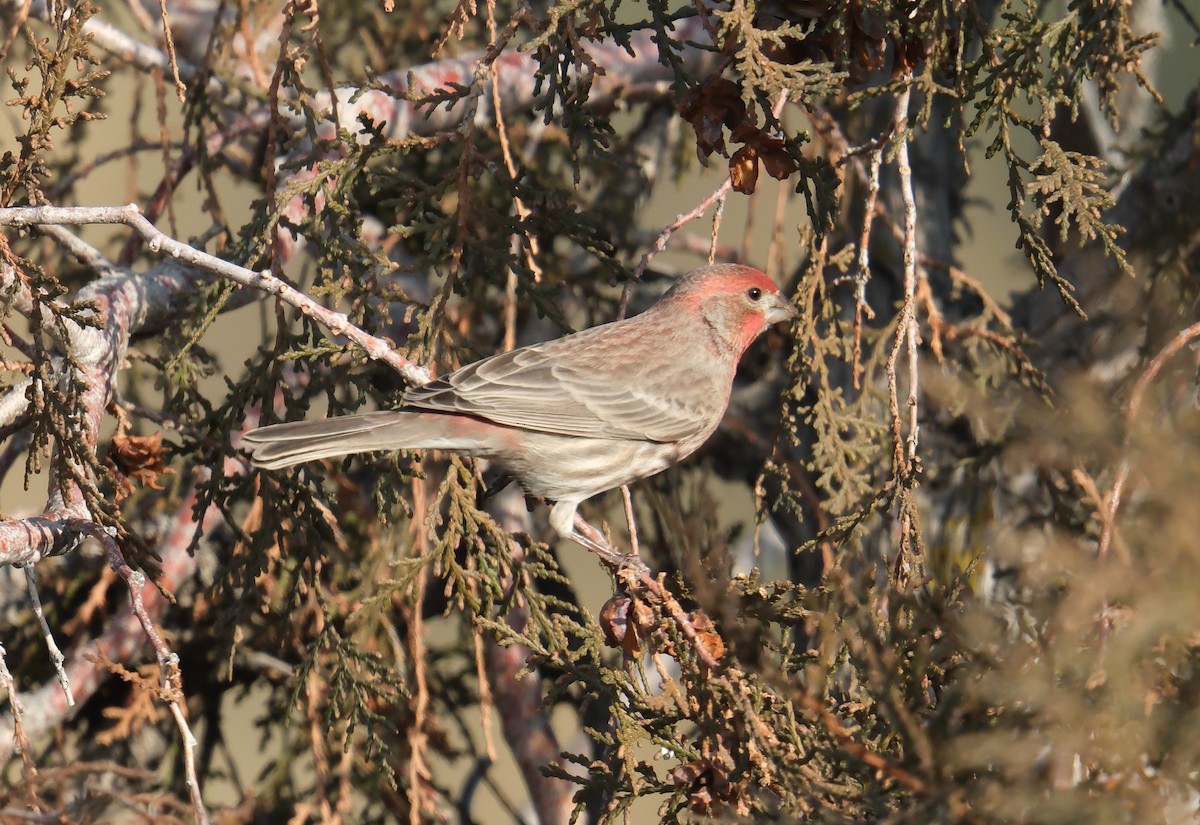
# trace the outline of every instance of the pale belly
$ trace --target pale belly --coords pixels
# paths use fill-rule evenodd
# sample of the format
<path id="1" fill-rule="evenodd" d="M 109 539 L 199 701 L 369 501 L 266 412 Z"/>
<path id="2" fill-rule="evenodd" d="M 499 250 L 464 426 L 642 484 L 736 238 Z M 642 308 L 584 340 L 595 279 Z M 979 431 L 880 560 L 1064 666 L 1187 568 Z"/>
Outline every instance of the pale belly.
<path id="1" fill-rule="evenodd" d="M 523 448 L 520 452 L 501 451 L 493 458 L 518 479 L 527 493 L 554 501 L 580 500 L 660 472 L 689 455 L 704 439 L 697 439 L 695 444 L 641 442 L 624 440 L 580 438 L 524 431 L 520 436 Z"/>

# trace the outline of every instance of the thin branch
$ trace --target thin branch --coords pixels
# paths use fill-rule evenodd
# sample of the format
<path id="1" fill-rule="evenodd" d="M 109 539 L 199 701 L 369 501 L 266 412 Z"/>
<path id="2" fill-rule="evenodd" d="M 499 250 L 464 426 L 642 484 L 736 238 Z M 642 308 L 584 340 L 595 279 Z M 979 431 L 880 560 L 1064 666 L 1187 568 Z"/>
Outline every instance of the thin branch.
<path id="1" fill-rule="evenodd" d="M 38 231 L 51 238 L 66 250 L 82 264 L 92 270 L 101 277 L 121 273 L 128 273 L 128 271 L 118 267 L 93 246 L 78 236 L 58 225 L 48 224 L 39 227 Z"/>
<path id="2" fill-rule="evenodd" d="M 1181 331 L 1150 360 L 1131 391 L 1125 417 L 1126 432 L 1123 448 L 1127 454 L 1137 416 L 1148 388 L 1169 361 L 1185 347 L 1200 338 L 1200 321 Z M 1113 538 L 1117 513 L 1120 506 L 1124 488 L 1131 471 L 1131 463 L 1127 455 L 1121 462 L 1108 495 L 1107 508 L 1101 513 L 1102 527 L 1097 550 L 1099 558 L 1105 558 Z"/>
<path id="3" fill-rule="evenodd" d="M 905 305 L 908 309 L 904 323 L 908 365 L 909 381 L 907 402 L 909 409 L 907 456 L 910 472 L 916 459 L 919 435 L 918 424 L 918 349 L 919 327 L 916 316 L 917 266 L 916 236 L 917 226 L 917 213 L 912 181 L 912 170 L 909 159 L 908 114 L 911 92 L 911 77 L 897 100 L 895 120 L 895 133 L 900 139 L 897 156 L 897 162 L 905 211 L 903 256 Z"/>
<path id="4" fill-rule="evenodd" d="M 508 175 L 515 185 L 518 177 L 501 105 L 499 75 L 494 69 L 492 62 L 487 62 L 486 69 L 490 83 L 491 101 L 501 152 Z M 516 271 L 510 263 L 506 277 L 504 312 L 504 351 L 510 351 L 516 346 L 516 320 L 518 277 Z M 540 256 L 539 241 L 534 233 L 526 231 L 522 234 L 513 233 L 511 243 L 512 253 L 523 252 L 526 262 L 536 283 L 541 280 L 542 272 L 538 260 Z M 499 43 L 495 24 L 494 3 L 489 3 L 487 7 L 487 22 L 489 34 L 489 50 L 496 49 Z M 524 223 L 529 219 L 532 213 L 519 195 L 513 194 L 513 206 L 519 222 Z M 527 10 L 524 4 L 511 16 L 514 21 L 523 17 Z"/>
<path id="5" fill-rule="evenodd" d="M 716 203 L 722 202 L 732 187 L 732 180 L 727 175 L 717 189 L 703 199 L 692 209 L 677 216 L 675 220 L 661 231 L 652 245 L 643 255 L 633 272 L 631 280 L 625 282 L 622 292 L 616 320 L 622 320 L 627 312 L 632 289 L 632 283 L 640 280 L 653 257 L 664 250 L 672 235 L 679 229 L 697 219 Z"/>
<path id="6" fill-rule="evenodd" d="M 910 543 L 914 534 L 914 505 L 909 493 L 916 483 L 917 451 L 919 436 L 918 396 L 919 386 L 917 296 L 916 209 L 908 147 L 908 112 L 911 96 L 911 76 L 897 97 L 894 118 L 894 134 L 897 141 L 897 164 L 905 212 L 903 252 L 904 278 L 904 301 L 897 324 L 894 343 L 889 354 L 886 367 L 894 445 L 893 467 L 900 485 L 900 543 L 893 566 L 895 583 L 899 586 L 907 581 Z M 898 395 L 897 364 L 902 348 L 906 350 L 908 372 L 907 415 L 907 437 L 903 437 Z"/>
<path id="7" fill-rule="evenodd" d="M 159 6 L 163 35 L 167 49 L 167 55 L 178 99 L 183 104 L 186 100 L 187 89 L 180 76 L 180 70 L 174 42 L 168 17 L 167 0 L 159 0 Z"/>
<path id="8" fill-rule="evenodd" d="M 916 305 L 915 259 L 909 258 L 910 248 L 908 230 L 910 216 L 906 213 L 904 302 L 897 322 L 895 337 L 886 365 L 890 414 L 892 422 L 894 463 L 895 471 L 900 477 L 909 473 L 909 451 L 906 447 L 902 429 L 897 373 L 896 369 L 900 354 L 906 343 L 915 339 Z M 903 195 L 907 212 L 912 195 L 911 184 L 911 170 L 908 166 L 907 137 L 903 132 L 898 132 L 897 137 L 900 143 L 898 158 L 902 180 Z M 897 122 L 907 118 L 908 89 L 898 96 L 896 108 Z M 914 245 L 915 241 L 915 204 L 911 211 Z M 914 386 L 909 395 L 909 401 L 915 404 Z M 915 433 L 910 425 L 909 441 L 915 438 Z M 909 185 L 904 186 L 905 179 Z"/>
<path id="9" fill-rule="evenodd" d="M 67 703 L 68 707 L 73 707 L 75 703 L 69 678 L 64 667 L 65 658 L 55 640 L 46 618 L 38 591 L 35 565 L 27 565 L 23 567 L 29 596 L 33 611 L 41 627 L 43 636 Z"/>
<path id="10" fill-rule="evenodd" d="M 98 690 L 108 675 L 97 667 L 94 660 L 101 658 L 117 661 L 126 661 L 143 647 L 146 639 L 141 622 L 154 619 L 164 611 L 168 603 L 155 588 L 149 588 L 142 599 L 143 616 L 139 616 L 134 612 L 132 600 L 120 609 L 96 639 L 73 650 L 68 654 L 66 666 L 77 702 L 84 703 Z M 158 586 L 168 590 L 176 588 L 194 572 L 199 557 L 189 553 L 188 548 L 197 529 L 208 533 L 224 519 L 218 507 L 208 507 L 197 523 L 192 520 L 196 499 L 193 492 L 184 496 L 170 519 L 169 529 L 155 550 L 160 559 Z M 25 697 L 25 730 L 31 738 L 37 738 L 68 717 L 71 711 L 59 686 L 57 682 L 44 685 Z M 0 765 L 12 754 L 12 742 L 0 737 Z M 226 464 L 226 473 L 232 475 L 238 471 L 238 462 L 230 460 Z M 11 717 L 0 717 L 0 730 L 9 725 Z M 101 531 L 97 525 L 92 524 L 90 530 Z"/>
<path id="11" fill-rule="evenodd" d="M 424 815 L 433 807 L 426 792 L 430 777 L 425 755 L 428 739 L 429 691 L 423 617 L 424 598 L 430 565 L 422 565 L 411 583 L 411 611 L 407 623 L 407 656 L 412 663 L 414 687 L 413 718 L 406 732 L 409 749 L 408 766 L 408 782 L 409 820 L 412 825 L 419 825 Z M 414 555 L 421 557 L 427 550 L 426 518 L 414 518 L 411 526 L 415 534 L 412 546 Z M 414 500 L 421 506 L 416 509 L 418 513 L 423 510 L 424 494 L 414 494 Z M 424 479 L 414 480 L 414 487 L 424 488 Z"/>
<path id="12" fill-rule="evenodd" d="M 703 199 L 692 209 L 677 216 L 675 220 L 661 231 L 653 243 L 643 255 L 633 272 L 630 280 L 625 281 L 620 299 L 616 319 L 621 320 L 626 316 L 633 283 L 641 279 L 652 258 L 665 249 L 672 235 L 677 231 L 701 216 L 716 203 L 723 205 L 724 199 L 732 187 L 732 178 L 727 175 L 717 189 Z M 785 90 L 776 100 L 772 108 L 773 115 L 778 118 L 787 102 L 788 95 Z M 709 250 L 710 260 L 715 254 L 715 240 Z M 719 218 L 715 218 L 714 228 L 719 225 Z"/>
<path id="13" fill-rule="evenodd" d="M 430 377 L 427 370 L 410 362 L 393 349 L 389 342 L 371 335 L 351 323 L 346 315 L 329 309 L 273 275 L 270 270 L 254 271 L 208 254 L 172 238 L 159 230 L 144 217 L 135 203 L 122 207 L 53 207 L 47 206 L 0 209 L 0 225 L 14 226 L 47 225 L 122 224 L 134 229 L 144 238 L 151 252 L 160 252 L 189 265 L 214 273 L 237 283 L 272 294 L 320 323 L 336 335 L 342 335 L 365 351 L 370 357 L 388 364 L 408 381 L 415 384 L 427 383 Z"/>
<path id="14" fill-rule="evenodd" d="M 621 485 L 622 500 L 630 536 L 631 553 L 636 556 L 640 554 L 638 535 L 629 485 Z"/>
<path id="15" fill-rule="evenodd" d="M 6 661 L 7 652 L 0 642 L 0 684 L 6 692 L 11 710 L 9 717 L 12 723 L 11 747 L 19 750 L 22 756 L 23 771 L 27 780 L 35 770 L 30 752 L 29 742 L 24 723 L 25 709 Z M 3 746 L 0 744 L 0 755 L 5 757 L 0 760 L 0 764 L 7 764 L 8 754 L 3 754 Z"/>
<path id="16" fill-rule="evenodd" d="M 855 389 L 859 388 L 863 369 L 861 361 L 861 341 L 864 317 L 868 321 L 875 316 L 866 299 L 866 289 L 870 279 L 870 242 L 871 230 L 876 211 L 876 203 L 880 188 L 880 174 L 882 163 L 883 147 L 881 146 L 871 151 L 869 169 L 867 176 L 867 191 L 863 209 L 863 224 L 860 236 L 858 254 L 858 267 L 855 279 L 855 313 L 853 339 L 852 372 L 852 382 Z"/>
<path id="17" fill-rule="evenodd" d="M 714 261 L 719 260 L 723 262 L 738 263 L 749 259 L 739 250 L 726 244 L 717 244 L 714 255 L 712 237 L 701 237 L 685 231 L 672 236 L 673 249 L 677 252 L 686 252 L 702 257 L 707 261 L 711 255 Z M 629 235 L 631 242 L 638 245 L 653 244 L 658 237 L 658 233 L 649 230 L 631 229 Z"/>
<path id="18" fill-rule="evenodd" d="M 719 199 L 714 211 L 710 236 L 710 245 L 706 262 L 711 266 L 714 262 L 717 254 L 719 232 L 725 206 L 728 199 L 727 195 Z"/>

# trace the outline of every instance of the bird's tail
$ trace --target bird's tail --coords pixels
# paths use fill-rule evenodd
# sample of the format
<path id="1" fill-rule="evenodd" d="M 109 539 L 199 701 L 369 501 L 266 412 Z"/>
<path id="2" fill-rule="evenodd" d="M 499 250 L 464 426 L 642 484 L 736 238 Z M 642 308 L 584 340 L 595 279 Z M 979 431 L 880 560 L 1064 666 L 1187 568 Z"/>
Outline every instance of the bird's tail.
<path id="1" fill-rule="evenodd" d="M 370 413 L 272 425 L 253 430 L 245 434 L 244 442 L 251 452 L 254 464 L 264 469 L 277 469 L 317 459 L 361 452 L 407 449 L 458 449 L 466 451 L 469 445 L 447 433 L 445 416 L 417 412 L 382 411 Z"/>

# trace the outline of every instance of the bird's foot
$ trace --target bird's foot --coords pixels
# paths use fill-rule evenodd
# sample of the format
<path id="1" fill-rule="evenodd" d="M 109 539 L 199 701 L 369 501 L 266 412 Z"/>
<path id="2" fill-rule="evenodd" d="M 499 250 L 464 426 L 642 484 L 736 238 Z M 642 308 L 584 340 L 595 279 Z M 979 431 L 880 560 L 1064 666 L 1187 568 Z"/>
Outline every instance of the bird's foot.
<path id="1" fill-rule="evenodd" d="M 619 578 L 626 571 L 630 571 L 636 577 L 650 574 L 650 568 L 639 555 L 632 553 L 623 553 L 616 550 L 606 543 L 598 546 L 585 541 L 580 541 L 599 557 L 601 561 L 608 565 Z"/>
<path id="2" fill-rule="evenodd" d="M 649 575 L 651 570 L 638 554 L 634 553 L 628 553 L 626 554 L 618 554 L 618 560 L 613 565 L 615 571 L 618 575 L 627 570 L 639 575 Z"/>

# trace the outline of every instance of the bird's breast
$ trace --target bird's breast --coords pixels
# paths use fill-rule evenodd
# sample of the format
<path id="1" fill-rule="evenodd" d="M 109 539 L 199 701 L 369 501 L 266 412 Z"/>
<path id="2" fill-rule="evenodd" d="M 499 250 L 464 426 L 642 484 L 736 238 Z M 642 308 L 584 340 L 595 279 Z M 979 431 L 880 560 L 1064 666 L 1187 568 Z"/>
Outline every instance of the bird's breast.
<path id="1" fill-rule="evenodd" d="M 584 499 L 660 472 L 685 457 L 695 448 L 685 450 L 682 444 L 598 438 L 582 438 L 530 431 L 511 436 L 519 444 L 495 458 L 515 476 L 530 495 L 541 496 L 554 501 Z"/>

